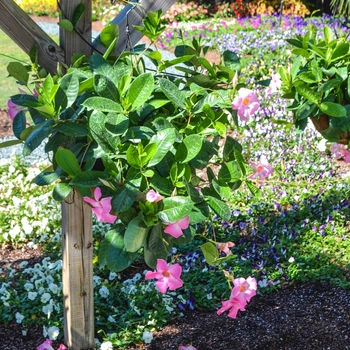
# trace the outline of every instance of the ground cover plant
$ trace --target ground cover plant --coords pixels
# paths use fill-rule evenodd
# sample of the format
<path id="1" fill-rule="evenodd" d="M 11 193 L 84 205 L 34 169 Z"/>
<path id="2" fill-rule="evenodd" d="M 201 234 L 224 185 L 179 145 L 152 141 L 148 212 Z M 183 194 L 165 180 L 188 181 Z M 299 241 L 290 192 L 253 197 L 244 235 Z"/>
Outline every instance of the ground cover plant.
<path id="1" fill-rule="evenodd" d="M 232 132 L 232 136 L 239 138 L 244 150 L 243 155 L 248 162 L 258 162 L 264 155 L 275 171 L 260 185 L 260 195 L 253 196 L 244 186 L 230 196 L 231 219 L 225 221 L 214 215 L 206 222 L 197 226 L 198 232 L 204 232 L 207 238 L 225 242 L 230 241 L 235 245 L 220 247 L 223 258 L 230 251 L 236 257 L 225 262 L 225 270 L 239 276 L 254 276 L 258 281 L 258 294 L 270 293 L 282 286 L 300 281 L 328 281 L 349 290 L 349 263 L 350 249 L 348 223 L 350 219 L 348 196 L 349 180 L 338 168 L 340 162 L 332 155 L 330 144 L 323 143 L 321 136 L 309 127 L 303 134 L 296 134 L 295 130 L 286 128 L 283 122 L 288 120 L 286 101 L 281 98 L 279 91 L 268 91 L 262 88 L 258 91 L 261 107 L 252 118 L 240 123 Z M 22 263 L 18 270 L 10 267 L 2 269 L 0 318 L 3 323 L 16 320 L 26 330 L 32 323 L 40 323 L 45 326 L 43 336 L 56 340 L 62 335 L 61 296 L 60 292 L 59 209 L 51 200 L 49 188 L 45 196 L 29 183 L 40 169 L 22 165 L 20 160 L 5 160 L 1 168 L 2 184 L 12 184 L 1 188 L 1 208 L 9 208 L 0 219 L 4 228 L 1 234 L 4 243 L 32 246 L 45 243 L 50 250 L 50 257 L 33 266 Z M 192 308 L 217 310 L 220 306 L 220 301 L 229 297 L 226 280 L 220 270 L 206 263 L 197 245 L 204 243 L 201 237 L 196 237 L 191 244 L 192 250 L 180 245 L 171 251 L 171 261 L 182 264 L 183 270 L 184 287 L 167 294 L 159 294 L 152 281 L 145 281 L 143 264 L 138 274 L 129 275 L 112 273 L 95 265 L 95 302 L 97 313 L 98 342 L 110 342 L 117 347 L 122 347 L 134 342 L 150 342 L 154 331 L 162 326 L 171 318 L 181 316 L 181 312 Z M 255 81 L 268 79 L 290 55 L 284 46 L 275 45 L 274 53 L 275 59 L 269 65 L 269 52 L 265 52 L 258 47 L 248 52 L 237 52 L 248 57 L 243 72 L 249 84 L 256 88 Z M 108 225 L 94 221 L 94 232 L 97 238 L 96 253 L 99 249 L 99 244 L 108 230 Z M 282 34 L 285 29 L 277 20 L 275 25 L 277 42 L 285 45 Z M 221 36 L 221 45 L 234 46 L 237 38 Z M 39 205 L 44 200 L 51 206 L 49 221 L 47 207 Z M 259 59 L 253 60 L 255 50 L 262 51 Z M 257 31 L 250 30 L 240 35 L 253 36 Z M 29 209 L 25 204 L 29 199 L 32 203 Z"/>

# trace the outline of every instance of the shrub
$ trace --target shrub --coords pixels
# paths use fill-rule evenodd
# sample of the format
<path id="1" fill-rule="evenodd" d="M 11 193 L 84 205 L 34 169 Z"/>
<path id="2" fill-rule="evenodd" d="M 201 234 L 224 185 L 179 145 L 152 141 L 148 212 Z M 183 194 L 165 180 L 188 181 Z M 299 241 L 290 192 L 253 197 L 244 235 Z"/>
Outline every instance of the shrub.
<path id="1" fill-rule="evenodd" d="M 209 11 L 206 5 L 200 5 L 196 3 L 191 1 L 192 2 L 182 3 L 177 2 L 171 6 L 169 10 L 162 16 L 164 22 L 169 23 L 176 21 L 178 22 L 185 21 L 190 21 L 204 19 L 208 17 Z"/>
<path id="2" fill-rule="evenodd" d="M 267 15 L 265 14 L 271 15 L 275 13 L 279 13 L 280 9 L 281 1 L 279 0 L 273 0 L 268 2 L 265 0 L 252 0 L 247 6 L 249 10 L 249 14 L 253 16 L 258 15 Z M 300 0 L 287 0 L 283 2 L 282 15 L 291 15 L 303 17 L 310 14 L 310 12 L 305 4 Z"/>
<path id="3" fill-rule="evenodd" d="M 57 16 L 57 1 L 55 0 L 44 0 L 46 1 L 40 0 L 15 0 L 16 4 L 20 6 L 20 8 L 24 10 L 26 13 L 39 16 L 46 15 L 53 16 Z"/>

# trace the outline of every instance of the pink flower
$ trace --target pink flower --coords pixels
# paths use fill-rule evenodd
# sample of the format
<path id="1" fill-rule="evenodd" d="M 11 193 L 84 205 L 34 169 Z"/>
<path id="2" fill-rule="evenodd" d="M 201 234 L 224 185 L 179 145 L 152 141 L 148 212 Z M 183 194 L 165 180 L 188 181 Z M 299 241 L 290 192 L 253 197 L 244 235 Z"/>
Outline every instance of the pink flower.
<path id="1" fill-rule="evenodd" d="M 54 350 L 53 346 L 52 348 L 52 343 L 53 341 L 49 339 L 46 339 L 42 344 L 37 347 L 37 350 Z"/>
<path id="2" fill-rule="evenodd" d="M 231 254 L 230 253 L 230 248 L 234 247 L 236 245 L 232 242 L 228 242 L 224 243 L 218 243 L 217 246 L 220 253 L 223 252 L 227 255 Z"/>
<path id="3" fill-rule="evenodd" d="M 245 307 L 252 297 L 256 295 L 257 283 L 255 278 L 248 277 L 247 279 L 241 278 L 235 279 L 233 280 L 234 286 L 231 293 L 229 300 L 225 301 L 222 301 L 222 306 L 217 312 L 218 316 L 225 311 L 230 309 L 228 316 L 233 318 L 237 317 L 238 310 L 245 311 Z"/>
<path id="4" fill-rule="evenodd" d="M 101 199 L 102 195 L 101 188 L 97 187 L 94 192 L 94 199 L 85 196 L 85 197 L 82 198 L 93 207 L 92 209 L 99 221 L 110 223 L 110 224 L 114 223 L 117 218 L 117 216 L 110 214 L 110 212 L 112 208 L 111 201 L 111 197 L 108 197 Z"/>
<path id="5" fill-rule="evenodd" d="M 25 108 L 14 103 L 13 103 L 10 98 L 7 103 L 8 109 L 8 113 L 11 119 L 14 120 L 14 119 L 19 112 L 25 109 Z"/>
<path id="6" fill-rule="evenodd" d="M 146 200 L 149 202 L 157 202 L 163 199 L 164 197 L 160 195 L 156 190 L 155 192 L 152 188 L 146 195 Z"/>
<path id="7" fill-rule="evenodd" d="M 185 217 L 173 223 L 168 223 L 166 224 L 167 226 L 164 230 L 165 233 L 169 234 L 175 238 L 176 238 L 180 237 L 183 233 L 182 231 L 183 229 L 187 229 L 189 225 L 189 216 L 185 216 Z"/>
<path id="8" fill-rule="evenodd" d="M 60 344 L 59 348 L 56 350 L 67 350 L 68 349 L 64 344 Z"/>
<path id="9" fill-rule="evenodd" d="M 281 87 L 282 83 L 281 78 L 279 73 L 275 73 L 277 74 L 272 74 L 270 83 L 268 88 L 267 89 L 267 94 L 269 95 L 278 91 Z"/>
<path id="10" fill-rule="evenodd" d="M 179 346 L 178 350 L 197 350 L 196 348 L 191 345 L 188 345 L 184 346 Z"/>
<path id="11" fill-rule="evenodd" d="M 237 95 L 232 103 L 232 109 L 237 111 L 238 116 L 243 120 L 246 120 L 251 116 L 259 109 L 260 105 L 259 101 L 255 92 L 251 90 L 245 88 L 241 88 L 238 92 L 238 97 Z"/>
<path id="12" fill-rule="evenodd" d="M 349 163 L 350 161 L 350 152 L 345 147 L 345 145 L 337 143 L 333 143 L 331 147 L 331 151 L 332 155 L 335 159 L 339 159 L 343 158 L 344 160 L 344 162 Z"/>
<path id="13" fill-rule="evenodd" d="M 180 277 L 182 271 L 182 267 L 178 264 L 168 265 L 165 260 L 161 259 L 157 259 L 156 271 L 153 272 L 149 271 L 146 273 L 145 278 L 147 280 L 154 278 L 158 280 L 155 284 L 158 289 L 161 293 L 166 293 L 167 289 L 174 290 L 183 286 L 183 282 Z"/>
<path id="14" fill-rule="evenodd" d="M 259 177 L 260 179 L 260 184 L 262 183 L 265 178 L 272 174 L 274 170 L 270 165 L 267 160 L 265 156 L 262 155 L 259 162 L 257 163 L 251 163 L 251 165 L 253 168 L 255 172 L 248 177 L 251 178 L 255 178 Z"/>
<path id="15" fill-rule="evenodd" d="M 8 109 L 8 113 L 11 119 L 13 120 L 19 112 L 26 109 L 26 107 L 20 106 L 11 101 L 11 99 L 9 99 L 7 103 Z M 35 97 L 37 98 L 39 95 L 35 88 L 33 91 L 34 98 Z M 21 89 L 19 89 L 20 94 L 26 94 L 26 92 Z"/>

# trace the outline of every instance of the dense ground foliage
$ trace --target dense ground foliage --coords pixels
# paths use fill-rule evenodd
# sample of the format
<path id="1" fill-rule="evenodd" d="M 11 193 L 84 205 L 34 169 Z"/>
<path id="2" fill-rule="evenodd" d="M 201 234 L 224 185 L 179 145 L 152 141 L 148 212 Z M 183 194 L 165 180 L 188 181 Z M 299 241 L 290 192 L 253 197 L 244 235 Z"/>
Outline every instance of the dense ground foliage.
<path id="1" fill-rule="evenodd" d="M 218 216 L 198 227 L 198 232 L 205 232 L 207 236 L 223 242 L 232 241 L 235 245 L 230 249 L 236 258 L 227 261 L 225 269 L 237 276 L 254 276 L 258 281 L 258 294 L 270 293 L 283 285 L 301 281 L 328 281 L 343 288 L 350 288 L 348 275 L 350 250 L 350 203 L 348 199 L 350 184 L 347 174 L 342 174 L 337 167 L 339 162 L 331 156 L 330 148 L 312 128 L 307 128 L 304 134 L 296 133 L 288 123 L 289 117 L 285 102 L 278 91 L 270 95 L 257 87 L 256 82 L 270 78 L 282 64 L 286 64 L 291 55 L 285 39 L 304 29 L 308 22 L 300 18 L 282 17 L 257 17 L 230 22 L 179 24 L 170 26 L 160 41 L 160 45 L 171 47 L 177 42 L 200 37 L 217 50 L 229 49 L 238 53 L 245 63 L 242 73 L 250 86 L 258 91 L 261 107 L 255 117 L 229 131 L 242 142 L 246 163 L 258 160 L 264 154 L 274 169 L 274 174 L 260 186 L 260 195 L 253 196 L 249 190 L 243 187 L 228 199 L 233 213 L 230 221 L 222 221 Z M 30 182 L 40 170 L 40 164 L 32 166 L 14 158 L 1 161 L 0 176 L 0 243 L 29 248 L 43 246 L 47 258 L 33 265 L 22 262 L 18 270 L 8 266 L 0 270 L 0 322 L 5 323 L 14 320 L 23 325 L 24 331 L 30 324 L 39 323 L 44 327 L 44 335 L 56 339 L 62 336 L 60 233 L 60 207 L 52 200 L 50 187 L 45 193 Z M 161 327 L 171 318 L 180 317 L 183 311 L 195 308 L 218 309 L 221 300 L 228 298 L 227 282 L 221 271 L 209 266 L 197 248 L 201 241 L 195 239 L 189 248 L 180 246 L 173 250 L 169 260 L 180 263 L 183 268 L 184 288 L 162 295 L 155 289 L 153 281 L 145 281 L 142 260 L 137 261 L 136 267 L 125 273 L 116 274 L 100 268 L 96 258 L 94 275 L 97 342 L 110 341 L 116 346 L 122 347 L 133 342 L 149 341 L 152 332 Z M 94 221 L 95 252 L 98 253 L 99 243 L 109 229 L 109 225 Z M 312 21 L 321 27 L 327 22 L 343 31 L 342 22 L 323 17 Z"/>

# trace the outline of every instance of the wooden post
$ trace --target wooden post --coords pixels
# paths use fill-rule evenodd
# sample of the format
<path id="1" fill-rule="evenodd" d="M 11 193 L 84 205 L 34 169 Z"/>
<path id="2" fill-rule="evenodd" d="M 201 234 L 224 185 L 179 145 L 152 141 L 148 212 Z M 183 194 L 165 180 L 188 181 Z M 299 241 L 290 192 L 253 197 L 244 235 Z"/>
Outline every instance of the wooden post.
<path id="1" fill-rule="evenodd" d="M 92 349 L 94 345 L 94 312 L 93 289 L 93 263 L 92 211 L 90 206 L 86 204 L 78 193 L 75 191 L 62 205 L 62 229 L 63 237 L 62 241 L 63 261 L 63 287 L 64 309 L 64 333 L 65 343 L 70 350 Z M 64 1 L 60 0 L 60 20 L 64 18 L 72 21 L 74 9 L 81 3 L 86 7 L 83 15 L 75 28 L 76 32 L 70 32 L 60 28 L 60 44 L 65 52 L 65 62 L 69 67 L 73 53 L 83 53 L 89 57 L 92 51 L 91 44 L 91 0 L 76 0 Z"/>
<path id="2" fill-rule="evenodd" d="M 50 37 L 12 0 L 0 0 L 0 27 L 24 52 L 29 54 L 30 50 L 36 46 L 38 47 L 38 62 L 40 66 L 45 68 L 50 73 L 56 73 L 58 62 L 63 63 L 65 59 L 64 50 L 57 45 Z"/>
<path id="3" fill-rule="evenodd" d="M 75 190 L 62 204 L 62 248 L 63 270 L 64 325 L 64 333 L 65 343 L 70 350 L 75 350 L 90 349 L 94 348 L 94 316 L 93 293 L 93 247 L 92 224 L 92 211 L 90 206 L 84 202 L 81 196 Z"/>
<path id="4" fill-rule="evenodd" d="M 116 48 L 117 53 L 120 53 L 126 50 L 130 51 L 131 47 L 129 46 L 135 46 L 143 36 L 143 34 L 133 28 L 133 25 L 143 26 L 142 19 L 146 17 L 147 13 L 161 9 L 163 14 L 177 1 L 175 0 L 130 0 L 135 4 L 129 4 L 124 7 L 124 9 L 110 22 L 119 25 L 119 39 Z M 105 52 L 106 48 L 99 43 L 99 36 L 93 41 L 93 46 L 101 52 Z"/>

